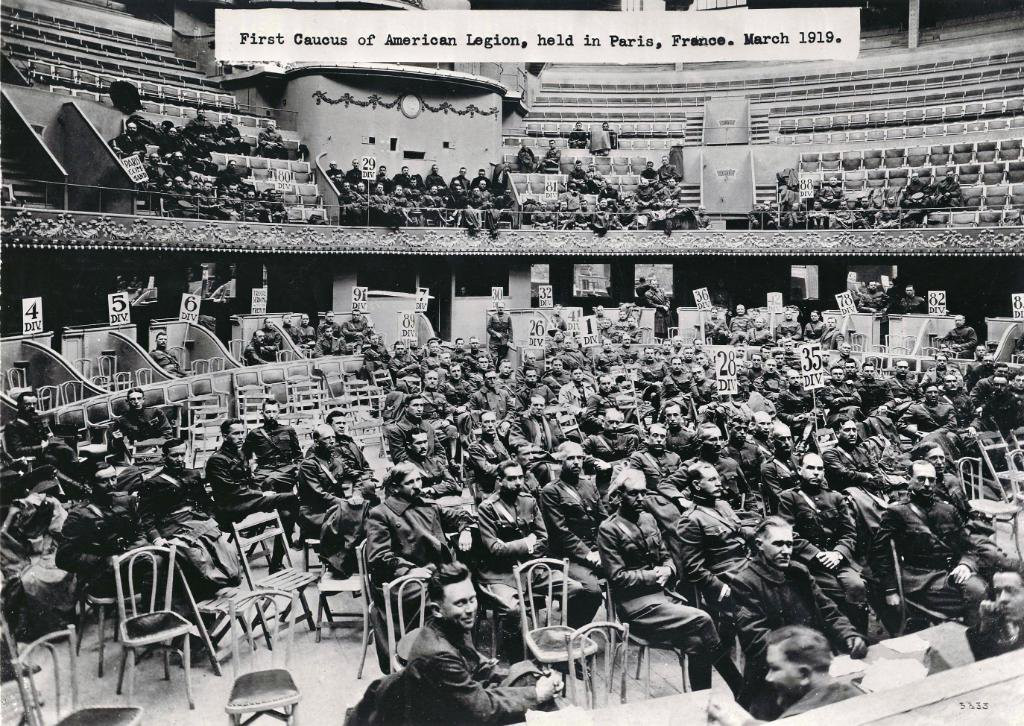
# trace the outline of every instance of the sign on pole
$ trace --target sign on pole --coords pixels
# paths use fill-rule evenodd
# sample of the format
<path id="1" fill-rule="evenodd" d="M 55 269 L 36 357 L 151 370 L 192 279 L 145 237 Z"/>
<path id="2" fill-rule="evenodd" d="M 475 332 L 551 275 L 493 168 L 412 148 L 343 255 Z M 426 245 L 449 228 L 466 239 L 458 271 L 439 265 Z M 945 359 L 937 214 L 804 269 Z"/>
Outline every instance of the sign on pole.
<path id="1" fill-rule="evenodd" d="M 799 174 L 799 200 L 809 199 L 813 199 L 815 194 L 814 185 L 817 176 L 810 174 Z"/>
<path id="2" fill-rule="evenodd" d="M 1015 319 L 1024 319 L 1024 293 L 1018 293 L 1011 296 L 1012 317 Z"/>
<path id="3" fill-rule="evenodd" d="M 712 364 L 719 395 L 735 395 L 739 393 L 736 360 L 737 349 L 731 346 L 714 345 L 705 347 L 712 356 Z"/>
<path id="4" fill-rule="evenodd" d="M 503 287 L 499 286 L 491 287 L 491 299 L 492 305 L 498 302 L 503 300 Z"/>
<path id="5" fill-rule="evenodd" d="M 185 321 L 194 324 L 198 324 L 198 320 L 201 300 L 198 295 L 183 293 L 179 310 L 179 320 Z"/>
<path id="6" fill-rule="evenodd" d="M 847 291 L 835 295 L 839 311 L 844 315 L 853 314 L 857 312 L 853 297 L 851 292 Z"/>
<path id="7" fill-rule="evenodd" d="M 422 287 L 418 287 L 415 308 L 415 313 L 426 313 L 428 309 L 430 296 L 430 292 L 429 288 Z"/>
<path id="8" fill-rule="evenodd" d="M 22 308 L 23 334 L 39 333 L 43 331 L 43 318 L 42 297 L 22 298 Z"/>
<path id="9" fill-rule="evenodd" d="M 267 310 L 267 287 L 260 287 L 258 288 L 252 288 L 251 295 L 251 314 L 266 314 Z"/>
<path id="10" fill-rule="evenodd" d="M 593 333 L 595 334 L 583 334 L 580 338 L 580 344 L 582 348 L 586 348 L 601 347 L 601 334 Z"/>
<path id="11" fill-rule="evenodd" d="M 120 159 L 120 164 L 134 183 L 143 183 L 149 181 L 149 177 L 139 156 L 134 155 Z"/>
<path id="12" fill-rule="evenodd" d="M 115 292 L 107 295 L 108 301 L 108 325 L 119 325 L 130 324 L 130 296 L 128 292 Z"/>
<path id="13" fill-rule="evenodd" d="M 928 315 L 947 315 L 947 296 L 945 290 L 930 290 L 928 293 Z"/>
<path id="14" fill-rule="evenodd" d="M 546 321 L 538 315 L 530 319 L 529 344 L 530 347 L 543 347 L 547 341 L 546 330 Z"/>
<path id="15" fill-rule="evenodd" d="M 692 291 L 697 309 L 703 311 L 711 311 L 713 308 L 707 287 L 703 287 Z"/>
<path id="16" fill-rule="evenodd" d="M 360 160 L 360 169 L 362 173 L 362 177 L 364 181 L 376 178 L 377 162 L 374 156 L 362 156 Z"/>
<path id="17" fill-rule="evenodd" d="M 797 346 L 797 355 L 799 359 L 803 388 L 809 391 L 824 387 L 825 383 L 827 365 L 825 356 L 822 351 L 820 343 L 806 343 Z"/>
<path id="18" fill-rule="evenodd" d="M 553 285 L 539 285 L 538 290 L 539 308 L 544 309 L 548 309 L 553 308 Z"/>
<path id="19" fill-rule="evenodd" d="M 546 202 L 556 201 L 558 197 L 558 180 L 554 178 L 547 178 L 545 181 L 545 185 L 542 199 Z"/>
<path id="20" fill-rule="evenodd" d="M 352 313 L 359 313 L 366 314 L 368 310 L 368 287 L 357 287 L 352 288 Z"/>
<path id="21" fill-rule="evenodd" d="M 400 312 L 401 319 L 400 340 L 404 342 L 413 341 L 417 339 L 417 320 L 415 312 Z"/>
<path id="22" fill-rule="evenodd" d="M 770 312 L 775 312 L 783 310 L 783 296 L 781 292 L 769 292 L 767 295 L 767 307 Z"/>

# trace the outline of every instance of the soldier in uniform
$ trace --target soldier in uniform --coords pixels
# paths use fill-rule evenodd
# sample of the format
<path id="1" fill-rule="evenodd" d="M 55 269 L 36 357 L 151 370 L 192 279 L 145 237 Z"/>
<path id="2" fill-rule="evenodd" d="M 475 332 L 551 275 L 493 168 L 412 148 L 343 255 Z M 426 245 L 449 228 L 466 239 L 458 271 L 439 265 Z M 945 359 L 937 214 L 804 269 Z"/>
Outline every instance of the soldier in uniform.
<path id="1" fill-rule="evenodd" d="M 52 465 L 58 470 L 57 478 L 65 482 L 78 475 L 75 451 L 62 440 L 54 436 L 49 427 L 36 410 L 38 399 L 34 391 L 22 391 L 17 398 L 17 418 L 4 427 L 5 452 L 14 459 L 29 459 L 37 467 L 44 465 Z"/>
<path id="2" fill-rule="evenodd" d="M 263 492 L 257 484 L 242 449 L 245 436 L 244 426 L 241 420 L 230 418 L 221 423 L 222 446 L 208 459 L 206 466 L 206 476 L 213 494 L 218 522 L 239 522 L 253 512 L 268 512 L 276 510 L 280 513 L 286 539 L 290 543 L 295 524 L 298 505 L 297 495 L 291 492 Z M 269 570 L 274 571 L 280 568 L 284 553 L 276 537 Z"/>
<path id="3" fill-rule="evenodd" d="M 126 441 L 139 446 L 159 445 L 172 436 L 173 430 L 165 415 L 158 409 L 145 407 L 144 401 L 145 395 L 141 388 L 130 388 L 126 396 L 128 408 L 124 415 L 116 418 L 111 429 L 111 435 L 122 436 Z"/>
<path id="4" fill-rule="evenodd" d="M 813 415 L 813 400 L 811 394 L 804 390 L 801 375 L 798 371 L 790 369 L 786 374 L 788 387 L 779 393 L 776 403 L 778 419 L 795 431 L 801 434 Z"/>
<path id="5" fill-rule="evenodd" d="M 261 408 L 263 424 L 249 432 L 245 439 L 241 453 L 247 462 L 255 456 L 257 464 L 255 475 L 265 489 L 281 492 L 293 492 L 297 479 L 297 465 L 302 456 L 297 434 L 293 427 L 278 422 L 279 405 L 275 399 L 266 399 Z"/>
<path id="6" fill-rule="evenodd" d="M 936 472 L 933 465 L 923 460 L 912 463 L 908 501 L 890 505 L 883 514 L 869 552 L 869 565 L 877 595 L 884 593 L 884 607 L 875 608 L 889 632 L 896 632 L 897 618 L 892 609 L 901 606 L 890 542 L 895 544 L 896 554 L 901 560 L 903 593 L 906 598 L 930 610 L 952 617 L 964 616 L 969 624 L 977 620 L 978 608 L 987 591 L 986 583 L 979 574 L 980 563 L 977 548 L 953 507 L 938 498 L 936 490 Z"/>
<path id="7" fill-rule="evenodd" d="M 663 424 L 652 424 L 647 431 L 645 444 L 643 448 L 630 454 L 628 461 L 629 466 L 644 473 L 646 481 L 652 490 L 660 492 L 672 501 L 684 500 L 685 496 L 676 484 L 668 481 L 670 476 L 678 470 L 682 463 L 681 457 L 676 453 L 667 449 L 668 430 Z"/>
<path id="8" fill-rule="evenodd" d="M 585 590 L 592 594 L 600 592 L 599 578 L 603 575 L 596 539 L 598 526 L 608 515 L 592 478 L 583 475 L 584 452 L 580 445 L 570 441 L 562 444 L 559 449 L 562 462 L 559 478 L 548 483 L 541 489 L 541 503 L 547 530 L 549 534 L 549 548 L 552 556 L 569 559 L 569 577 L 581 584 Z"/>
<path id="9" fill-rule="evenodd" d="M 615 397 L 619 391 L 614 380 L 610 375 L 603 374 L 597 377 L 597 390 L 591 393 L 586 400 L 585 410 L 580 421 L 580 426 L 584 433 L 589 434 L 599 431 L 602 427 L 601 416 L 604 410 L 617 407 Z"/>
<path id="10" fill-rule="evenodd" d="M 410 573 L 427 577 L 442 564 L 454 561 L 454 556 L 448 544 L 448 536 L 457 533 L 459 551 L 468 551 L 472 544 L 470 514 L 459 508 L 442 508 L 420 496 L 422 478 L 419 469 L 409 461 L 394 465 L 384 478 L 385 500 L 369 511 L 366 522 L 366 554 L 375 606 L 371 611 L 378 661 L 383 673 L 391 672 L 383 596 L 383 584 Z M 407 601 L 404 611 L 411 622 L 418 619 L 419 592 L 414 586 L 405 590 Z"/>
<path id="11" fill-rule="evenodd" d="M 509 434 L 509 442 L 511 446 L 517 446 L 522 443 L 529 443 L 541 447 L 544 451 L 551 453 L 566 439 L 557 421 L 549 420 L 545 413 L 546 401 L 542 395 L 532 395 L 527 410 L 523 411 L 512 424 Z"/>
<path id="12" fill-rule="evenodd" d="M 407 451 L 407 460 L 418 468 L 422 477 L 420 495 L 425 499 L 437 499 L 443 497 L 461 495 L 462 485 L 456 481 L 448 469 L 447 462 L 443 455 L 437 450 L 432 455 L 428 450 L 429 443 L 426 432 L 413 432 L 410 445 Z"/>
<path id="13" fill-rule="evenodd" d="M 782 492 L 778 514 L 791 524 L 798 537 L 794 546 L 793 557 L 807 568 L 820 588 L 843 612 L 861 634 L 866 633 L 868 621 L 866 606 L 866 587 L 860 572 L 860 563 L 855 559 L 856 545 L 856 533 L 854 521 L 844 496 L 829 489 L 824 478 L 824 466 L 820 456 L 806 452 L 801 458 L 798 487 Z"/>
<path id="14" fill-rule="evenodd" d="M 485 493 L 493 492 L 498 471 L 498 464 L 510 458 L 509 453 L 497 432 L 497 417 L 493 411 L 483 411 L 480 415 L 481 434 L 468 448 L 469 467 L 478 490 Z"/>
<path id="15" fill-rule="evenodd" d="M 538 502 L 524 487 L 524 470 L 517 462 L 506 459 L 497 465 L 495 491 L 480 504 L 477 517 L 481 542 L 488 555 L 482 559 L 476 575 L 480 586 L 498 605 L 498 614 L 502 617 L 504 654 L 508 660 L 513 662 L 523 657 L 519 607 L 513 570 L 516 565 L 531 559 L 548 556 L 547 533 Z M 567 624 L 574 629 L 591 622 L 603 599 L 570 578 L 567 584 L 568 607 Z M 535 572 L 534 585 L 540 593 L 546 591 L 548 578 L 542 569 Z M 552 579 L 560 588 L 561 576 L 552 572 Z"/>
<path id="16" fill-rule="evenodd" d="M 348 496 L 346 489 L 344 461 L 337 454 L 334 429 L 325 423 L 316 427 L 313 432 L 314 444 L 301 461 L 298 467 L 299 525 L 306 537 L 313 539 L 319 539 L 322 528 L 330 510 Z"/>
<path id="17" fill-rule="evenodd" d="M 385 435 L 391 460 L 396 463 L 407 460 L 413 434 L 419 432 L 427 433 L 428 443 L 428 454 L 438 449 L 434 427 L 424 421 L 425 400 L 420 394 L 413 394 L 408 398 L 403 415 L 398 419 L 385 427 Z"/>
<path id="18" fill-rule="evenodd" d="M 375 482 L 374 470 L 366 458 L 360 446 L 347 432 L 345 422 L 345 413 L 338 408 L 329 412 L 325 419 L 326 423 L 331 426 L 335 433 L 335 445 L 337 455 L 341 457 L 344 464 L 343 477 L 351 485 L 360 484 L 366 482 Z"/>
<path id="19" fill-rule="evenodd" d="M 744 501 L 749 492 L 748 483 L 738 462 L 722 453 L 724 442 L 720 429 L 713 424 L 703 424 L 698 431 L 701 446 L 697 457 L 684 462 L 671 478 L 673 484 L 682 488 L 689 478 L 688 469 L 695 464 L 706 463 L 714 467 L 720 476 L 724 489 L 724 497 L 734 509 L 741 509 Z"/>
<path id="20" fill-rule="evenodd" d="M 830 486 L 837 491 L 843 491 L 849 487 L 858 487 L 874 491 L 883 489 L 884 476 L 877 462 L 872 459 L 872 455 L 864 447 L 858 446 L 859 433 L 857 424 L 852 418 L 839 423 L 837 444 L 823 453 L 826 477 Z"/>
<path id="21" fill-rule="evenodd" d="M 488 410 L 494 412 L 498 420 L 505 420 L 515 406 L 514 399 L 506 388 L 501 384 L 499 374 L 495 371 L 489 370 L 484 373 L 484 387 L 473 394 L 469 405 L 475 411 Z"/>
<path id="22" fill-rule="evenodd" d="M 181 371 L 180 363 L 174 355 L 167 350 L 168 344 L 167 333 L 161 332 L 156 335 L 155 348 L 148 353 L 165 373 L 177 377 L 183 377 L 187 374 Z"/>
<path id="23" fill-rule="evenodd" d="M 662 414 L 666 427 L 666 449 L 676 454 L 684 461 L 694 458 L 700 451 L 700 442 L 696 432 L 684 425 L 684 419 L 681 404 L 674 402 L 664 406 Z"/>
<path id="24" fill-rule="evenodd" d="M 600 432 L 592 434 L 584 440 L 583 447 L 588 463 L 597 470 L 597 485 L 600 491 L 607 492 L 613 468 L 618 465 L 641 447 L 640 439 L 634 432 L 636 427 L 624 423 L 624 416 L 618 408 L 606 408 L 599 418 L 602 428 Z"/>
<path id="25" fill-rule="evenodd" d="M 684 655 L 690 658 L 690 686 L 694 691 L 711 688 L 711 667 L 713 663 L 735 693 L 741 684 L 739 672 L 727 655 L 728 646 L 722 643 L 711 617 L 702 610 L 686 605 L 681 597 L 667 589 L 676 576 L 675 566 L 664 545 L 655 518 L 644 510 L 643 501 L 648 495 L 647 483 L 640 472 L 630 470 L 622 479 L 622 497 L 619 511 L 599 525 L 598 545 L 607 575 L 612 598 L 619 619 L 630 626 L 630 632 L 651 642 L 669 645 L 677 650 L 684 671 Z"/>
<path id="26" fill-rule="evenodd" d="M 921 436 L 941 428 L 956 428 L 956 417 L 953 405 L 940 397 L 939 387 L 933 383 L 925 388 L 924 401 L 913 403 L 905 410 L 898 423 L 900 432 L 912 436 Z"/>
<path id="27" fill-rule="evenodd" d="M 491 355 L 498 360 L 504 360 L 508 355 L 510 345 L 513 341 L 513 333 L 511 317 L 505 312 L 505 302 L 500 300 L 495 303 L 495 312 L 489 316 L 486 329 L 488 336 L 488 344 Z"/>
<path id="28" fill-rule="evenodd" d="M 340 325 L 341 336 L 349 347 L 353 350 L 358 351 L 366 340 L 370 332 L 367 319 L 361 312 L 353 311 L 349 319 Z"/>
<path id="29" fill-rule="evenodd" d="M 771 459 L 763 462 L 760 468 L 762 488 L 762 495 L 767 511 L 772 514 L 778 513 L 780 493 L 799 485 L 800 480 L 797 473 L 798 467 L 793 458 L 793 443 L 790 428 L 784 424 L 779 423 L 774 425 L 772 436 L 772 452 Z"/>

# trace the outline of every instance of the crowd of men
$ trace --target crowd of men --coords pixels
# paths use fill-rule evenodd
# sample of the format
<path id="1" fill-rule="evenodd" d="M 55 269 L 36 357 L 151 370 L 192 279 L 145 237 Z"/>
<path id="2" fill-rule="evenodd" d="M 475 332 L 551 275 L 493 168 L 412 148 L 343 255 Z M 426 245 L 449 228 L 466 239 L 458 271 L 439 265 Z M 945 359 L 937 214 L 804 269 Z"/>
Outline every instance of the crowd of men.
<path id="1" fill-rule="evenodd" d="M 879 188 L 847 193 L 839 176 L 825 179 L 815 186 L 813 198 L 801 199 L 799 195 L 799 176 L 795 171 L 778 175 L 779 183 L 778 201 L 758 202 L 748 216 L 751 229 L 893 229 L 919 227 L 924 224 L 929 212 L 964 208 L 964 196 L 955 169 L 947 169 L 941 176 L 938 169 L 935 177 L 923 176 L 917 171 L 911 171 L 905 186 L 889 189 Z"/>
<path id="2" fill-rule="evenodd" d="M 239 130 L 230 116 L 225 116 L 220 124 L 216 126 L 199 111 L 183 128 L 166 119 L 158 126 L 138 114 L 129 117 L 121 134 L 111 140 L 110 145 L 122 159 L 134 156 L 141 161 L 149 179 L 138 188 L 148 193 L 149 207 L 171 216 L 217 220 L 280 223 L 288 220 L 282 192 L 272 187 L 258 192 L 252 182 L 250 169 L 239 166 L 235 160 L 229 160 L 222 170 L 211 158 L 215 152 L 287 159 L 289 154 L 275 121 L 271 120 L 259 132 L 255 148 L 242 140 Z M 312 223 L 324 223 L 324 218 L 306 220 Z"/>
<path id="3" fill-rule="evenodd" d="M 207 591 L 239 580 L 238 560 L 217 544 L 229 523 L 258 511 L 279 511 L 289 540 L 320 539 L 320 557 L 337 577 L 356 573 L 356 546 L 363 542 L 374 602 L 373 623 L 380 669 L 391 672 L 383 585 L 406 574 L 424 578 L 436 618 L 412 648 L 408 668 L 371 687 L 360 709 L 388 708 L 387 693 L 405 693 L 428 721 L 505 723 L 550 700 L 562 683 L 558 674 L 539 673 L 529 686 L 499 686 L 507 674 L 477 652 L 471 638 L 479 602 L 498 615 L 499 657 L 507 663 L 524 659 L 515 567 L 542 555 L 568 561 L 564 572 L 537 573 L 535 584 L 567 578 L 566 624 L 575 628 L 592 621 L 608 596 L 615 615 L 637 635 L 676 650 L 694 689 L 709 688 L 714 668 L 753 716 L 772 720 L 794 705 L 775 689 L 781 633 L 793 625 L 812 629 L 825 650 L 865 656 L 871 613 L 891 634 L 900 630 L 906 600 L 971 626 L 979 658 L 1016 646 L 1001 601 L 1020 597 L 1020 559 L 995 544 L 993 522 L 970 508 L 957 475 L 956 459 L 975 452 L 978 432 L 996 432 L 1013 442 L 1024 425 L 1024 371 L 993 360 L 987 346 L 978 346 L 969 362 L 942 355 L 921 375 L 901 360 L 889 371 L 843 346 L 829 354 L 829 380 L 812 394 L 803 387 L 795 345 L 808 331 L 794 317 L 779 340 L 760 340 L 745 308 L 721 322 L 739 352 L 738 394 L 720 394 L 706 340 L 678 338 L 638 345 L 630 322 L 608 321 L 600 348 L 583 351 L 553 315 L 544 357 L 516 362 L 507 313 L 498 308 L 488 325 L 488 340 L 428 341 L 424 347 L 362 343 L 366 372 L 384 374 L 381 409 L 389 468 L 380 481 L 351 435 L 344 410 L 327 411 L 306 450 L 273 398 L 264 402 L 257 427 L 229 417 L 221 425 L 222 443 L 201 472 L 186 468 L 186 446 L 161 411 L 145 406 L 143 390 L 127 391 L 127 412 L 112 424 L 106 458 L 81 462 L 39 415 L 31 390 L 18 395 L 18 419 L 4 429 L 7 456 L 37 464 L 13 486 L 56 496 L 68 509 L 55 560 L 86 588 L 110 587 L 109 557 L 141 544 L 191 537 L 217 565 L 189 571 L 193 589 Z M 330 336 L 357 344 L 367 322 L 354 316 L 349 329 L 325 319 Z M 728 654 L 737 638 L 745 658 L 742 673 Z M 417 612 L 418 592 L 405 592 L 408 616 Z M 281 567 L 283 548 L 275 549 L 270 569 Z"/>

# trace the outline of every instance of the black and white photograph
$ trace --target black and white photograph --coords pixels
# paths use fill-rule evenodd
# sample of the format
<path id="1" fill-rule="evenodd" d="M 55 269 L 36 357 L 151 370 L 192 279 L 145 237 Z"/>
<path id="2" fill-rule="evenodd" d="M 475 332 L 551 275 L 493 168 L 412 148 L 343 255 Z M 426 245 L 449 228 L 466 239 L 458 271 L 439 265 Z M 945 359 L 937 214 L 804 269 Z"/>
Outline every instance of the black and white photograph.
<path id="1" fill-rule="evenodd" d="M 346 726 L 752 726 L 1024 725 L 1024 0 L 1 0 L 0 34 L 0 721 L 13 726 L 168 726 L 281 722 Z"/>

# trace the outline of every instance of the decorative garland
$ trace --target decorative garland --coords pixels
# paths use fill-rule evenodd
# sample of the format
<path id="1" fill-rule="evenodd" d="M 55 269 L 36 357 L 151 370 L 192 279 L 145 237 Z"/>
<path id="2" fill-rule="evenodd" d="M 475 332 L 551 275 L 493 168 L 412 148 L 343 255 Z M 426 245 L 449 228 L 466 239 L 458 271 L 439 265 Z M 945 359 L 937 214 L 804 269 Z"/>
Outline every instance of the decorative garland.
<path id="1" fill-rule="evenodd" d="M 312 95 L 317 105 L 325 103 L 332 105 L 343 104 L 346 108 L 353 105 L 363 108 L 371 107 L 375 110 L 379 107 L 386 109 L 394 109 L 398 108 L 404 95 L 399 96 L 390 102 L 385 101 L 379 94 L 372 94 L 364 100 L 360 100 L 347 92 L 336 98 L 329 97 L 323 91 L 317 90 Z M 433 113 L 453 113 L 459 116 L 492 116 L 498 114 L 498 108 L 493 106 L 487 110 L 483 110 L 474 104 L 470 104 L 460 110 L 447 101 L 442 102 L 437 106 L 433 106 L 420 98 L 423 108 Z"/>

